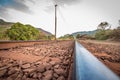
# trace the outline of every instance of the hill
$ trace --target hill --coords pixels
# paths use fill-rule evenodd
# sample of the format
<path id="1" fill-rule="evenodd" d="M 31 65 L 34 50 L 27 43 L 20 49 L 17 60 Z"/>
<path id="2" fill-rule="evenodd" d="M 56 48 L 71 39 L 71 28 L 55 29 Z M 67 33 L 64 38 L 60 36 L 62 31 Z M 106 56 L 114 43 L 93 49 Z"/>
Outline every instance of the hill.
<path id="1" fill-rule="evenodd" d="M 0 32 L 3 32 L 10 28 L 13 24 L 16 24 L 12 22 L 7 22 L 2 19 L 0 19 Z M 36 28 L 45 35 L 48 36 L 48 35 L 52 35 L 53 34 L 49 32 L 40 28 Z"/>
<path id="2" fill-rule="evenodd" d="M 44 30 L 41 28 L 36 28 L 39 30 L 44 34 L 47 34 L 45 35 L 49 36 L 53 34 L 49 32 Z"/>
<path id="3" fill-rule="evenodd" d="M 15 23 L 9 22 L 7 22 L 2 19 L 0 19 L 0 27 L 9 28 L 11 27 L 9 26 L 11 26 Z"/>
<path id="4" fill-rule="evenodd" d="M 97 30 L 92 30 L 94 31 L 85 31 L 75 32 L 71 34 L 74 36 L 78 35 L 76 34 L 85 35 L 83 34 L 91 35 L 92 36 L 93 34 L 94 36 Z"/>

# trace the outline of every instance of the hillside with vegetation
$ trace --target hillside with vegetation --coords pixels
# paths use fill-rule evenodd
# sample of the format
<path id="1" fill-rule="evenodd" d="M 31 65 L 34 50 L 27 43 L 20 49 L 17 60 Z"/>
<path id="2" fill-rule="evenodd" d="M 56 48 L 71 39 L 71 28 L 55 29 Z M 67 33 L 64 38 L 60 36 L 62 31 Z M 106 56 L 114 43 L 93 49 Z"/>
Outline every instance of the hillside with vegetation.
<path id="1" fill-rule="evenodd" d="M 111 25 L 107 22 L 101 22 L 97 27 L 97 29 L 92 31 L 88 31 L 76 32 L 72 34 L 72 35 L 78 39 L 88 39 L 101 40 L 107 40 L 120 41 L 120 26 L 117 27 L 113 29 L 111 29 Z"/>
<path id="2" fill-rule="evenodd" d="M 94 36 L 97 30 L 92 30 L 94 31 L 81 31 L 73 33 L 72 34 L 73 36 L 77 36 L 78 34 L 83 35 L 87 35 L 85 34 L 92 36 L 93 34 Z"/>
<path id="3" fill-rule="evenodd" d="M 107 22 L 102 22 L 98 25 L 97 29 L 98 27 L 96 34 L 95 33 L 95 38 L 98 40 L 109 40 L 107 39 L 112 40 L 120 41 L 120 26 L 117 27 L 113 29 L 111 29 L 111 25 Z"/>
<path id="4" fill-rule="evenodd" d="M 1 19 L 0 20 L 0 40 L 48 40 L 49 39 L 50 40 L 54 38 L 54 34 L 53 36 L 51 33 L 40 28 L 36 28 L 31 25 L 28 24 L 26 25 L 23 24 L 18 22 L 17 23 L 7 22 Z"/>

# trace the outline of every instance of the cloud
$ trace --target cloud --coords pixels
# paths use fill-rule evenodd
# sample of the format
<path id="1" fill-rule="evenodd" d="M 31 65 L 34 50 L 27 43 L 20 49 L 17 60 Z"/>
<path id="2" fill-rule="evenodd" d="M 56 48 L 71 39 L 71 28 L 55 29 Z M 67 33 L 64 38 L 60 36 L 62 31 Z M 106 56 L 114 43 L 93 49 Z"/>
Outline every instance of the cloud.
<path id="1" fill-rule="evenodd" d="M 27 13 L 31 13 L 31 12 L 28 6 L 26 5 L 25 4 L 25 0 L 0 0 L 0 16 L 3 17 L 7 16 L 9 14 L 7 13 L 9 9 L 11 9 L 22 12 Z"/>
<path id="2" fill-rule="evenodd" d="M 7 15 L 9 15 L 6 8 L 2 7 L 0 7 L 0 17 L 8 19 L 9 18 L 11 17 Z"/>
<path id="3" fill-rule="evenodd" d="M 28 7 L 28 5 L 27 7 L 24 3 L 26 2 L 24 0 L 18 1 L 20 0 L 14 0 L 14 4 L 13 2 L 12 5 L 8 5 L 8 8 L 10 8 L 23 12 L 31 12 Z"/>
<path id="4" fill-rule="evenodd" d="M 47 4 L 44 10 L 46 12 L 52 12 L 54 9 L 54 5 L 57 4 L 59 8 L 60 7 L 64 7 L 66 5 L 71 6 L 69 5 L 74 5 L 82 1 L 80 0 L 45 0 L 43 1 L 47 1 L 45 2 L 50 4 Z M 41 1 L 42 1 L 42 0 L 41 0 Z"/>
<path id="5" fill-rule="evenodd" d="M 33 6 L 37 4 L 39 8 L 40 6 L 41 8 L 41 10 L 45 11 L 46 12 L 52 12 L 54 9 L 54 5 L 57 4 L 58 4 L 60 8 L 61 6 L 64 7 L 64 5 L 73 5 L 81 1 L 82 0 L 0 0 L 0 17 L 4 17 L 11 16 L 9 14 L 9 10 L 13 9 L 14 10 L 25 13 L 29 13 L 30 14 L 35 12 L 33 12 L 29 9 L 33 7 L 32 6 L 28 6 L 29 4 L 30 3 L 34 4 L 33 5 Z M 44 9 L 42 9 L 43 8 L 44 6 Z M 28 1 L 29 3 L 27 3 Z"/>
<path id="6" fill-rule="evenodd" d="M 66 5 L 73 5 L 81 1 L 82 0 L 52 0 L 54 4 L 57 4 L 61 6 Z"/>

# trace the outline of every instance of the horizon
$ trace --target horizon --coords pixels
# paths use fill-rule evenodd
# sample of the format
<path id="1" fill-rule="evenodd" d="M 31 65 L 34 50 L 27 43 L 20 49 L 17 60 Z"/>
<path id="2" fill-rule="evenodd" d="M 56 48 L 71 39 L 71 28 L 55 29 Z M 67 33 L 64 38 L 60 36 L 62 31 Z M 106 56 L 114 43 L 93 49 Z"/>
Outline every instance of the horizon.
<path id="1" fill-rule="evenodd" d="M 89 31 L 96 30 L 98 25 L 102 22 L 106 21 L 107 22 L 112 25 L 112 29 L 118 27 L 118 21 L 120 18 L 120 11 L 117 10 L 120 10 L 119 4 L 120 2 L 119 0 L 113 0 L 115 1 L 109 0 L 103 0 L 99 1 L 93 0 L 77 0 L 73 1 L 69 0 L 60 0 L 62 1 L 56 0 L 56 2 L 53 0 L 50 1 L 46 0 L 37 1 L 35 0 L 20 1 L 16 0 L 0 0 L 0 18 L 6 20 L 4 21 L 13 22 L 20 22 L 24 24 L 30 24 L 37 28 L 41 28 L 45 30 L 54 34 L 54 4 L 58 4 L 57 14 L 58 18 L 57 33 L 57 37 L 63 36 L 65 34 L 71 34 L 75 32 L 84 31 Z"/>

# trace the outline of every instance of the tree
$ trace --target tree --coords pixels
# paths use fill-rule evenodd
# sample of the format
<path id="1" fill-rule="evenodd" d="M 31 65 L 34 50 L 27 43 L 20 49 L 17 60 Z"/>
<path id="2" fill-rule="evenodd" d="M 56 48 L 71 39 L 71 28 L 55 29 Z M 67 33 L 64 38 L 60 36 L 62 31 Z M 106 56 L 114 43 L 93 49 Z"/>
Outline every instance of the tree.
<path id="1" fill-rule="evenodd" d="M 113 31 L 111 30 L 98 30 L 95 35 L 95 38 L 98 40 L 105 40 L 111 38 L 111 35 Z"/>
<path id="2" fill-rule="evenodd" d="M 80 38 L 80 34 L 77 34 L 76 38 L 79 39 Z"/>
<path id="3" fill-rule="evenodd" d="M 112 34 L 112 38 L 114 38 L 116 40 L 120 40 L 120 27 L 117 27 L 117 29 L 114 29 Z"/>
<path id="4" fill-rule="evenodd" d="M 117 29 L 120 29 L 120 20 L 118 20 L 119 27 L 118 25 Z"/>
<path id="5" fill-rule="evenodd" d="M 74 39 L 73 35 L 67 34 L 58 38 L 61 40 L 73 40 Z"/>
<path id="6" fill-rule="evenodd" d="M 48 35 L 48 40 L 55 40 L 55 35 Z"/>
<path id="7" fill-rule="evenodd" d="M 11 40 L 37 40 L 39 35 L 39 30 L 37 30 L 37 29 L 30 25 L 24 25 L 18 22 L 16 23 L 15 24 L 11 26 L 11 28 L 7 30 L 7 33 Z"/>
<path id="8" fill-rule="evenodd" d="M 98 25 L 97 29 L 100 30 L 106 30 L 107 28 L 110 29 L 111 27 L 111 25 L 107 22 L 102 22 Z"/>

